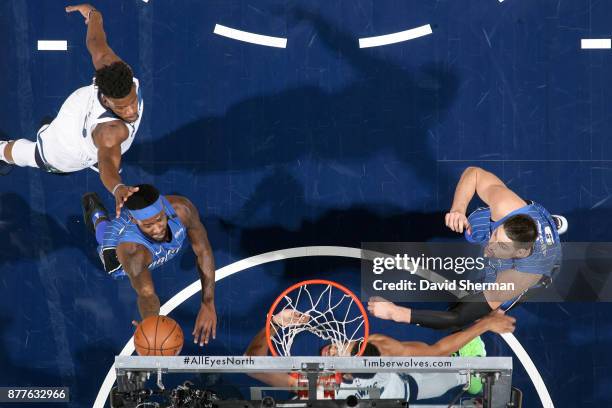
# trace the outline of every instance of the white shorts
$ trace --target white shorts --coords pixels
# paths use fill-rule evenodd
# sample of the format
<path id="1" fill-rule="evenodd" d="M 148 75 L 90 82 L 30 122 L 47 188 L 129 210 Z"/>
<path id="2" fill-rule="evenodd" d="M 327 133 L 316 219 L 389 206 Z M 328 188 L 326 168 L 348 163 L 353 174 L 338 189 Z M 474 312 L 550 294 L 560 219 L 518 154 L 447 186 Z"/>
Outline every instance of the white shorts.
<path id="1" fill-rule="evenodd" d="M 75 172 L 89 167 L 97 163 L 97 157 L 93 157 L 87 146 L 86 139 L 83 135 L 83 127 L 87 108 L 83 102 L 87 88 L 81 88 L 69 96 L 62 106 L 56 118 L 48 125 L 43 126 L 39 131 L 37 137 L 37 146 L 41 157 L 46 166 L 54 171 L 65 172 Z"/>

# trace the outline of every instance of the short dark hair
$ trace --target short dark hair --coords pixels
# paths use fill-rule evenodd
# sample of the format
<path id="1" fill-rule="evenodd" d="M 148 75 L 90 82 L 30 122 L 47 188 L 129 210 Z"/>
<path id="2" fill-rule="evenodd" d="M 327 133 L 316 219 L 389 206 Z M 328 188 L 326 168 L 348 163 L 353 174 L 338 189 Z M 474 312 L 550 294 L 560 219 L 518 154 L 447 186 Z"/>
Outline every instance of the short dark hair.
<path id="1" fill-rule="evenodd" d="M 95 85 L 98 87 L 102 94 L 108 97 L 116 99 L 125 97 L 131 92 L 133 81 L 133 73 L 131 68 L 124 61 L 116 61 L 97 70 L 95 76 Z"/>
<path id="2" fill-rule="evenodd" d="M 537 226 L 534 220 L 529 216 L 522 214 L 518 214 L 508 218 L 503 224 L 507 236 L 512 240 L 516 247 L 528 249 L 532 247 L 537 238 L 538 234 Z"/>
<path id="3" fill-rule="evenodd" d="M 160 195 L 159 191 L 153 186 L 148 184 L 141 184 L 134 187 L 138 187 L 138 191 L 134 192 L 125 202 L 125 207 L 130 210 L 139 210 L 147 207 L 156 202 Z"/>
<path id="4" fill-rule="evenodd" d="M 364 351 L 362 355 L 364 357 L 376 357 L 381 356 L 380 350 L 374 345 L 368 342 L 365 347 Z M 368 379 L 374 377 L 377 373 L 353 373 L 352 376 L 356 378 Z M 356 356 L 360 349 L 364 341 L 358 341 L 355 345 L 350 352 L 351 356 Z"/>
<path id="5" fill-rule="evenodd" d="M 374 345 L 370 343 L 366 343 L 366 345 L 363 353 L 362 356 L 367 357 L 376 357 L 381 355 L 381 354 L 378 348 Z M 355 345 L 351 350 L 350 354 L 352 355 L 350 356 L 356 356 L 362 346 L 363 342 L 364 341 L 360 341 L 355 344 Z"/>

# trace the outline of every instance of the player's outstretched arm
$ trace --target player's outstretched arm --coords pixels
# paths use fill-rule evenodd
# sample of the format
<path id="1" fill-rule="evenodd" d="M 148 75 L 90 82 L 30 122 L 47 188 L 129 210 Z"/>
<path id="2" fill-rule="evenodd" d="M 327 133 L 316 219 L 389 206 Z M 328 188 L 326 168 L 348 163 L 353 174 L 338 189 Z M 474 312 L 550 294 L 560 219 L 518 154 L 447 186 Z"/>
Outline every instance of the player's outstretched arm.
<path id="1" fill-rule="evenodd" d="M 123 124 L 114 122 L 108 122 L 97 125 L 93 133 L 93 139 L 98 149 L 98 165 L 101 181 L 109 192 L 114 196 L 116 205 L 115 209 L 117 219 L 120 215 L 121 209 L 128 197 L 138 190 L 138 188 L 124 185 L 119 173 L 121 160 L 121 143 L 128 138 L 128 130 Z"/>
<path id="2" fill-rule="evenodd" d="M 471 226 L 470 226 L 466 216 L 467 209 L 476 191 L 477 178 L 477 174 L 480 169 L 476 167 L 469 167 L 464 170 L 456 188 L 451 208 L 445 216 L 445 225 L 451 230 L 462 234 L 465 228 L 471 234 Z"/>
<path id="3" fill-rule="evenodd" d="M 174 196 L 168 197 L 176 211 L 179 218 L 185 226 L 194 252 L 196 256 L 197 268 L 202 288 L 201 304 L 192 334 L 194 335 L 194 343 L 198 343 L 202 346 L 208 344 L 210 337 L 216 339 L 216 332 L 217 318 L 214 300 L 215 278 L 215 270 L 214 257 L 210 243 L 208 239 L 207 232 L 200 219 L 198 211 L 191 201 L 184 197 Z"/>
<path id="4" fill-rule="evenodd" d="M 85 23 L 88 27 L 86 41 L 87 48 L 91 55 L 93 64 L 96 70 L 121 60 L 108 45 L 106 35 L 103 28 L 103 18 L 101 12 L 89 4 L 80 4 L 66 7 L 66 12 L 80 12 L 85 19 Z"/>
<path id="5" fill-rule="evenodd" d="M 270 386 L 279 387 L 297 387 L 297 379 L 286 373 L 249 373 L 248 375 Z M 272 317 L 273 324 L 270 331 L 275 331 L 275 325 L 281 326 L 294 324 L 304 324 L 309 320 L 309 316 L 290 310 L 285 310 Z M 264 327 L 251 341 L 245 352 L 245 356 L 264 356 L 268 355 L 268 346 L 266 336 L 266 330 Z"/>
<path id="6" fill-rule="evenodd" d="M 137 300 L 138 308 L 142 319 L 154 315 L 158 315 L 160 310 L 160 301 L 155 291 L 153 281 L 148 266 L 152 259 L 151 253 L 145 249 L 142 245 L 133 243 L 122 243 L 117 248 L 117 256 L 129 278 L 132 286 L 136 292 L 138 297 Z"/>
<path id="7" fill-rule="evenodd" d="M 488 331 L 499 333 L 513 332 L 515 328 L 515 319 L 509 316 L 506 316 L 499 312 L 493 312 L 478 321 L 468 328 L 445 337 L 432 345 L 418 342 L 401 342 L 401 356 L 448 356 L 455 352 L 475 338 Z"/>
<path id="8" fill-rule="evenodd" d="M 371 297 L 368 301 L 367 308 L 369 313 L 373 316 L 381 319 L 394 321 L 400 323 L 404 323 L 411 324 L 411 309 L 400 306 L 379 297 Z"/>
<path id="9" fill-rule="evenodd" d="M 456 232 L 463 233 L 464 228 L 470 230 L 470 226 L 466 217 L 467 207 L 476 193 L 491 209 L 491 215 L 493 219 L 500 219 L 508 213 L 521 207 L 527 204 L 520 197 L 506 186 L 496 175 L 481 168 L 472 166 L 465 169 L 457 185 L 452 205 L 450 210 L 445 217 L 445 222 L 447 227 Z"/>
<path id="10" fill-rule="evenodd" d="M 266 332 L 265 327 L 257 333 L 257 334 L 252 340 L 248 346 L 245 352 L 245 356 L 268 356 L 268 347 L 266 339 Z"/>
<path id="11" fill-rule="evenodd" d="M 521 272 L 515 269 L 503 270 L 497 274 L 495 282 L 503 286 L 508 287 L 512 289 L 502 291 L 500 290 L 488 290 L 484 292 L 485 296 L 490 307 L 495 310 L 505 302 L 518 297 L 525 291 L 537 284 L 543 276 L 542 274 L 530 273 Z"/>
<path id="12" fill-rule="evenodd" d="M 276 333 L 276 328 L 280 327 L 305 325 L 311 319 L 308 315 L 289 309 L 285 309 L 272 317 L 272 324 L 270 329 L 272 333 Z M 245 355 L 250 356 L 267 356 L 269 350 L 266 337 L 266 330 L 264 327 L 253 339 L 247 348 Z"/>
<path id="13" fill-rule="evenodd" d="M 277 387 L 297 387 L 297 380 L 286 373 L 246 373 L 251 377 L 256 379 L 270 386 Z M 245 353 L 246 356 L 266 356 L 268 352 L 268 348 L 266 340 L 265 327 L 255 336 L 249 345 Z"/>
<path id="14" fill-rule="evenodd" d="M 368 309 L 371 315 L 380 318 L 395 321 L 399 323 L 417 324 L 417 325 L 438 330 L 458 330 L 471 324 L 477 320 L 482 318 L 499 306 L 499 303 L 491 302 L 487 299 L 485 292 L 478 292 L 467 296 L 450 309 L 445 311 L 434 310 L 412 309 L 396 305 L 379 298 L 371 298 L 368 303 Z"/>

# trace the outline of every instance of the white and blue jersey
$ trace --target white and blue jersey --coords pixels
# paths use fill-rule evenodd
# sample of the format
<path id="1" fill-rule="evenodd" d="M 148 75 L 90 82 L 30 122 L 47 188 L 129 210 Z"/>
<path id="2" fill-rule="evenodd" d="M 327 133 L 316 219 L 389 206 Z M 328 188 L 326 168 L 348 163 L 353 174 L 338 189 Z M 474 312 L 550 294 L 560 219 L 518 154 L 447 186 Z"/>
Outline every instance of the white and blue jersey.
<path id="1" fill-rule="evenodd" d="M 94 83 L 78 89 L 69 96 L 62 106 L 57 116 L 49 125 L 45 125 L 39 130 L 37 138 L 37 147 L 43 162 L 49 171 L 66 173 L 81 170 L 96 165 L 98 161 L 98 149 L 93 139 L 93 134 L 97 126 L 103 123 L 121 120 L 128 130 L 128 137 L 120 146 L 122 155 L 131 147 L 140 124 L 144 110 L 144 104 L 141 90 L 138 79 L 133 79 L 137 94 L 139 118 L 134 122 L 125 122 L 109 109 L 102 104 L 100 92 Z"/>
<path id="2" fill-rule="evenodd" d="M 454 388 L 465 384 L 467 379 L 466 374 L 452 373 L 397 373 L 389 372 L 383 373 L 379 372 L 370 378 L 362 378 L 354 377 L 352 381 L 344 379 L 336 391 L 335 396 L 336 399 L 345 399 L 352 395 L 360 399 L 367 399 L 372 398 L 370 392 L 373 388 L 377 389 L 381 399 L 395 399 L 408 402 L 439 397 Z"/>
<path id="3" fill-rule="evenodd" d="M 486 246 L 493 232 L 509 218 L 515 215 L 522 214 L 526 215 L 533 219 L 537 226 L 538 234 L 531 254 L 525 258 L 507 259 L 487 258 L 487 265 L 485 269 L 485 282 L 494 281 L 498 273 L 505 270 L 513 269 L 521 272 L 549 276 L 555 267 L 559 265 L 561 258 L 561 245 L 555 222 L 546 209 L 539 204 L 529 201 L 526 206 L 520 208 L 508 214 L 498 221 L 492 221 L 490 208 L 486 207 L 480 208 L 471 213 L 468 218 L 472 230 L 471 234 L 465 231 L 465 238 L 470 242 Z"/>
<path id="4" fill-rule="evenodd" d="M 161 242 L 153 240 L 144 235 L 135 223 L 131 222 L 127 212 L 122 211 L 120 218 L 114 220 L 106 227 L 102 244 L 98 247 L 98 251 L 103 262 L 106 270 L 113 278 L 122 278 L 127 276 L 116 256 L 116 248 L 122 243 L 135 243 L 143 246 L 152 254 L 152 262 L 148 265 L 148 269 L 152 270 L 159 267 L 173 259 L 180 252 L 186 237 L 186 229 L 181 222 L 174 209 L 167 199 L 163 196 L 161 197 L 168 220 L 168 227 L 170 231 L 171 240 L 168 242 Z"/>
<path id="5" fill-rule="evenodd" d="M 335 399 L 345 399 L 353 395 L 359 399 L 369 399 L 369 389 L 376 388 L 380 394 L 380 399 L 399 399 L 405 401 L 413 401 L 416 394 L 416 383 L 409 375 L 394 373 L 377 373 L 371 378 L 366 379 L 362 378 L 355 378 L 350 382 L 343 381 L 336 390 Z"/>

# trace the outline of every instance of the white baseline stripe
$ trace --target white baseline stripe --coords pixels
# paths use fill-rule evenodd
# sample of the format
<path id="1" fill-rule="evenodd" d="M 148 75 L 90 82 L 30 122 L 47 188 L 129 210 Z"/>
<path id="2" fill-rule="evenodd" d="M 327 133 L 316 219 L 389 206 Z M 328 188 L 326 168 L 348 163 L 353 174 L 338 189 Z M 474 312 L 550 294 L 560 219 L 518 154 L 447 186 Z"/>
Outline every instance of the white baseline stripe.
<path id="1" fill-rule="evenodd" d="M 360 248 L 333 246 L 310 246 L 285 249 L 260 254 L 228 265 L 216 271 L 215 280 L 219 281 L 236 273 L 259 265 L 285 259 L 315 256 L 329 256 L 353 258 L 360 259 L 362 253 Z M 539 372 L 522 346 L 512 334 L 505 334 L 501 337 L 506 341 L 524 367 L 535 387 L 544 408 L 554 408 L 550 395 Z M 190 297 L 201 291 L 201 282 L 197 280 L 175 295 L 160 308 L 160 315 L 167 315 Z M 103 408 L 116 379 L 114 363 L 110 368 L 102 384 L 92 408 Z M 134 351 L 133 337 L 128 340 L 120 355 L 129 357 Z"/>
<path id="2" fill-rule="evenodd" d="M 612 40 L 610 39 L 581 39 L 581 48 L 584 49 L 611 49 L 612 47 Z"/>
<path id="3" fill-rule="evenodd" d="M 360 48 L 364 48 L 380 46 L 392 44 L 414 39 L 431 34 L 432 34 L 431 26 L 428 24 L 426 25 L 403 31 L 390 34 L 372 37 L 362 38 L 359 39 L 359 44 Z"/>
<path id="4" fill-rule="evenodd" d="M 37 45 L 37 49 L 41 51 L 67 51 L 67 40 L 38 40 Z"/>
<path id="5" fill-rule="evenodd" d="M 252 33 L 235 29 L 218 24 L 216 24 L 213 32 L 219 35 L 241 41 L 265 46 L 281 48 L 286 48 L 287 42 L 286 38 L 268 36 L 259 34 Z"/>

